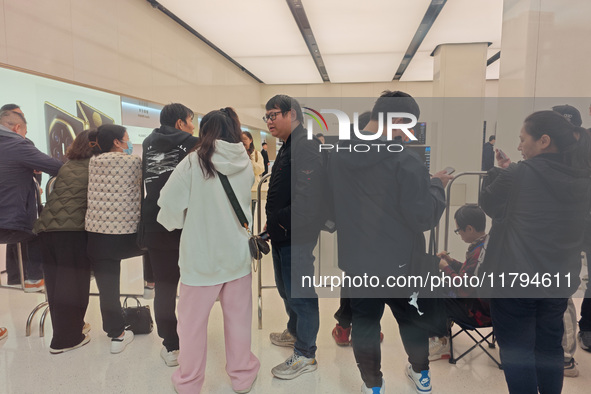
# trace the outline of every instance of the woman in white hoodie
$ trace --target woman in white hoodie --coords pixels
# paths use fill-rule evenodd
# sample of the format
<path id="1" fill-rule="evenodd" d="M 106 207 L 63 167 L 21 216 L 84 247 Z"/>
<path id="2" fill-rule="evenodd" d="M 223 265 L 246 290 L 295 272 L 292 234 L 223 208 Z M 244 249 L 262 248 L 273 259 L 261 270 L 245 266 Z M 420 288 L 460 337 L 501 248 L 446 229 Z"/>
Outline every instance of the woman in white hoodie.
<path id="1" fill-rule="evenodd" d="M 158 220 L 167 230 L 182 229 L 179 258 L 180 274 L 180 297 L 178 305 L 178 332 L 180 341 L 179 368 L 171 378 L 178 393 L 200 393 L 204 380 L 207 343 L 207 326 L 210 311 L 218 296 L 223 310 L 227 371 L 230 377 L 233 389 L 238 393 L 250 392 L 260 366 L 259 360 L 251 351 L 252 292 L 251 283 L 251 261 L 246 230 L 242 227 L 223 188 L 218 172 L 226 176 L 248 221 L 252 221 L 249 208 L 251 187 L 254 180 L 251 162 L 241 142 L 241 131 L 238 117 L 232 108 L 225 108 L 205 115 L 200 124 L 200 138 L 197 144 L 175 169 L 160 194 Z"/>

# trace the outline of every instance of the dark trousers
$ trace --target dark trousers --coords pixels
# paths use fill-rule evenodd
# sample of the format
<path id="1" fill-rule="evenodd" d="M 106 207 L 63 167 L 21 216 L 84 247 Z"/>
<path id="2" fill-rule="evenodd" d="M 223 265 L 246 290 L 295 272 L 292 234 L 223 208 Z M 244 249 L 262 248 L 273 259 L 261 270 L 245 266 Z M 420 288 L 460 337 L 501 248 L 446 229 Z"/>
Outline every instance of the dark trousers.
<path id="1" fill-rule="evenodd" d="M 341 292 L 340 304 L 339 308 L 334 315 L 334 317 L 337 321 L 340 326 L 344 328 L 347 328 L 351 326 L 352 319 L 352 315 L 351 304 L 350 298 L 344 297 Z M 340 291 L 343 292 L 343 290 Z"/>
<path id="2" fill-rule="evenodd" d="M 149 283 L 153 283 L 155 282 L 153 270 L 151 260 L 149 254 L 150 253 L 146 253 L 142 256 L 143 262 L 143 278 L 145 282 Z"/>
<path id="3" fill-rule="evenodd" d="M 137 234 L 102 234 L 89 232 L 87 249 L 94 273 L 99 292 L 100 306 L 103 323 L 103 329 L 109 337 L 114 338 L 119 336 L 123 333 L 125 326 L 121 308 L 120 295 L 120 270 L 121 260 L 141 255 L 145 253 L 139 249 L 136 242 Z"/>
<path id="4" fill-rule="evenodd" d="M 81 342 L 84 338 L 82 331 L 85 316 L 89 300 L 90 276 L 90 262 L 87 256 L 87 235 L 86 231 L 66 232 L 45 232 L 40 234 L 43 257 L 43 267 L 45 275 L 45 283 L 53 330 L 53 336 L 50 347 L 54 349 L 62 349 L 72 347 Z"/>
<path id="5" fill-rule="evenodd" d="M 149 245 L 148 250 L 149 258 L 153 272 L 155 284 L 154 311 L 158 334 L 163 340 L 163 344 L 169 352 L 175 350 L 179 350 L 179 338 L 177 332 L 177 318 L 175 313 L 177 292 L 180 275 L 178 262 L 179 256 L 179 247 L 181 230 L 172 232 L 145 233 L 146 244 Z"/>
<path id="6" fill-rule="evenodd" d="M 581 313 L 580 311 L 581 318 L 579 321 L 579 329 L 582 331 L 591 331 L 591 284 L 587 281 L 587 288 L 585 292 L 583 301 L 581 307 Z M 587 273 L 589 278 L 591 278 L 591 246 L 588 246 L 585 251 L 587 256 Z"/>
<path id="7" fill-rule="evenodd" d="M 563 383 L 564 353 L 562 346 L 562 338 L 564 330 L 563 317 L 567 307 L 568 298 L 562 299 L 491 299 L 491 310 L 493 325 L 500 349 L 500 355 L 509 392 L 517 394 L 538 394 L 556 394 L 561 392 Z"/>
<path id="8" fill-rule="evenodd" d="M 353 318 L 352 323 L 354 328 L 351 332 L 354 355 L 363 380 L 367 387 L 380 387 L 382 383 L 380 335 L 381 328 L 380 323 L 386 304 L 389 306 L 398 323 L 401 338 L 410 363 L 415 371 L 429 370 L 429 336 L 431 322 L 426 322 L 430 318 L 426 309 L 421 311 L 424 315 L 419 315 L 417 308 L 409 304 L 409 299 L 350 298 Z M 421 302 L 427 304 L 430 300 L 418 300 L 419 309 L 422 309 Z"/>
<path id="9" fill-rule="evenodd" d="M 43 278 L 43 273 L 42 269 L 43 263 L 43 259 L 40 240 L 35 236 L 28 236 L 27 240 L 21 242 L 21 249 L 23 262 L 24 276 L 25 280 L 38 280 Z M 7 244 L 6 253 L 7 284 L 20 284 L 20 274 L 18 264 L 17 243 L 11 243 Z"/>
<path id="10" fill-rule="evenodd" d="M 319 328 L 319 315 L 318 298 L 313 289 L 301 287 L 301 276 L 314 276 L 314 270 L 313 263 L 315 258 L 312 253 L 316 243 L 312 242 L 301 245 L 290 245 L 280 246 L 272 243 L 272 253 L 276 285 L 279 293 L 284 302 L 285 308 L 289 318 L 286 329 L 297 338 L 294 347 L 294 352 L 309 358 L 315 357 L 317 336 Z"/>

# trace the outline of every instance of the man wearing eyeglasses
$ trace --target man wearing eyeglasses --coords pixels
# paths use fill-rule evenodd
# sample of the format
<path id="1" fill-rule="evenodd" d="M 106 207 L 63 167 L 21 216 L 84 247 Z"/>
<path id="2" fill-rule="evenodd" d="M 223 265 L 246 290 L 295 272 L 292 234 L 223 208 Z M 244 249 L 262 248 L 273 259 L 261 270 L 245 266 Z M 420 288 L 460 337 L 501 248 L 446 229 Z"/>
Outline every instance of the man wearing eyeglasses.
<path id="1" fill-rule="evenodd" d="M 319 325 L 318 299 L 313 288 L 305 288 L 301 286 L 303 276 L 314 276 L 314 257 L 312 253 L 319 235 L 321 219 L 322 186 L 326 183 L 324 159 L 319 150 L 319 141 L 315 138 L 308 140 L 306 130 L 302 127 L 303 117 L 299 103 L 294 99 L 285 95 L 276 95 L 266 103 L 266 114 L 263 118 L 271 135 L 284 141 L 283 145 L 278 152 L 269 184 L 266 208 L 267 222 L 266 228 L 271 240 L 276 285 L 285 305 L 288 318 L 287 328 L 281 333 L 270 333 L 270 341 L 277 346 L 293 347 L 294 352 L 287 360 L 272 369 L 273 375 L 280 379 L 293 379 L 304 373 L 315 371 L 318 367 L 315 359 L 316 341 Z"/>

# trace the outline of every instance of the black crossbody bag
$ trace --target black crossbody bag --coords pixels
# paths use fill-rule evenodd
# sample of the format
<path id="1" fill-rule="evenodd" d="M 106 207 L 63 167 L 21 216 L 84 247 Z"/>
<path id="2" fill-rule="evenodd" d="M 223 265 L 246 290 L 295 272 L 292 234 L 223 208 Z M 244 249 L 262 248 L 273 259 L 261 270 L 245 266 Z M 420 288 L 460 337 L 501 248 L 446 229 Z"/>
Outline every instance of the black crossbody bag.
<path id="1" fill-rule="evenodd" d="M 263 256 L 269 253 L 270 249 L 269 244 L 258 235 L 253 235 L 249 228 L 249 223 L 240 205 L 227 177 L 219 172 L 217 172 L 227 196 L 239 221 L 246 231 L 249 237 L 248 243 L 251 257 L 256 260 L 261 260 Z M 256 265 L 254 269 L 256 272 Z"/>

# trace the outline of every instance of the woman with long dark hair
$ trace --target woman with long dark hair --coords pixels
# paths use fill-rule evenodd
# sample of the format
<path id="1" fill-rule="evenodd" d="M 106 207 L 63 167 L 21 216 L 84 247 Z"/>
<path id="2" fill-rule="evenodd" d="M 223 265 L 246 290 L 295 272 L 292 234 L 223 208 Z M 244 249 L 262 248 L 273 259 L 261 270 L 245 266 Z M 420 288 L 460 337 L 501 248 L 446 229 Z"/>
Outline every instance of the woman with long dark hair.
<path id="1" fill-rule="evenodd" d="M 260 176 L 264 171 L 264 163 L 263 156 L 255 148 L 252 135 L 249 131 L 243 131 L 241 137 L 241 139 L 244 146 L 251 161 L 252 166 L 255 177 L 255 180 L 252 189 L 253 192 L 256 192 L 256 189 L 260 180 Z"/>
<path id="2" fill-rule="evenodd" d="M 42 246 L 44 275 L 53 331 L 53 335 L 50 347 L 50 353 L 55 354 L 61 353 L 81 347 L 90 341 L 89 331 L 91 325 L 83 323 L 89 300 L 90 276 L 90 262 L 87 255 L 87 233 L 85 229 L 85 216 L 87 207 L 88 170 L 90 158 L 94 156 L 88 140 L 89 130 L 79 133 L 66 152 L 67 162 L 61 167 L 43 210 L 34 227 L 34 232 L 39 234 Z"/>
<path id="3" fill-rule="evenodd" d="M 103 323 L 103 329 L 111 339 L 111 353 L 121 353 L 134 338 L 133 331 L 126 330 L 120 302 L 120 268 L 121 260 L 143 254 L 137 245 L 137 230 L 140 219 L 141 195 L 141 158 L 131 155 L 133 148 L 126 129 L 120 125 L 106 124 L 89 134 L 90 144 L 96 154 L 89 163 L 88 208 L 86 215 L 85 227 L 88 234 L 88 254 L 91 261 L 100 295 L 100 306 Z"/>
<path id="4" fill-rule="evenodd" d="M 250 161 L 241 142 L 241 132 L 238 117 L 231 107 L 205 114 L 200 124 L 200 140 L 192 151 L 176 168 L 161 192 L 158 204 L 161 208 L 157 219 L 167 230 L 182 229 L 180 244 L 180 298 L 178 304 L 178 332 L 180 341 L 179 368 L 171 377 L 178 393 L 200 393 L 204 381 L 207 347 L 207 327 L 210 310 L 219 296 L 223 312 L 226 355 L 226 370 L 231 379 L 232 387 L 237 393 L 250 392 L 260 366 L 259 360 L 251 351 L 252 292 L 251 283 L 251 259 L 248 244 L 248 234 L 239 221 L 222 184 L 221 177 L 226 177 L 247 220 L 252 223 L 249 207 L 250 191 L 254 178 Z"/>
<path id="5" fill-rule="evenodd" d="M 586 130 L 573 125 L 555 111 L 540 111 L 527 116 L 521 129 L 519 148 L 525 160 L 504 169 L 495 168 L 489 171 L 481 197 L 481 206 L 493 220 L 486 256 L 478 272 L 485 274 L 492 271 L 495 282 L 491 294 L 491 313 L 506 380 L 511 393 L 561 393 L 563 378 L 563 349 L 561 343 L 564 329 L 563 318 L 569 296 L 578 288 L 581 265 L 580 254 L 582 249 L 584 222 L 591 199 L 591 140 Z"/>

